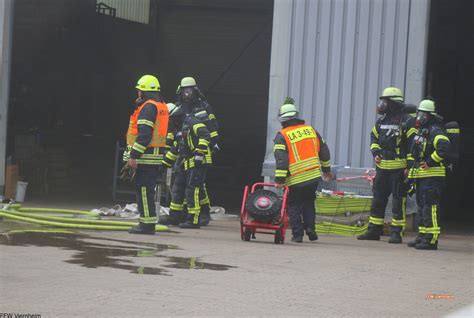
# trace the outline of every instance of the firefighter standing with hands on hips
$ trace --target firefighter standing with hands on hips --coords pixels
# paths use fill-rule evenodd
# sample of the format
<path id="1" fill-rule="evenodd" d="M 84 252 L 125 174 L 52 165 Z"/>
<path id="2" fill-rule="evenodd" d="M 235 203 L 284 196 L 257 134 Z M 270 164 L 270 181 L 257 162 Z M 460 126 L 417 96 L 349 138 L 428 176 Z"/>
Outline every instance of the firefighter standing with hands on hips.
<path id="1" fill-rule="evenodd" d="M 421 250 L 437 250 L 438 239 L 440 234 L 439 217 L 439 208 L 441 195 L 445 186 L 446 169 L 444 162 L 450 148 L 450 140 L 447 136 L 440 122 L 440 119 L 435 112 L 435 103 L 430 100 L 422 100 L 419 105 L 417 111 L 416 124 L 418 132 L 412 143 L 413 160 L 409 164 L 410 168 L 409 173 L 409 178 L 415 181 L 417 207 L 418 205 L 419 233 L 415 240 L 408 243 L 408 246 Z"/>
<path id="2" fill-rule="evenodd" d="M 168 109 L 160 93 L 160 84 L 157 78 L 151 75 L 144 75 L 138 81 L 136 85 L 138 97 L 136 101 L 137 108 L 131 116 L 127 133 L 127 149 L 124 153 L 123 161 L 126 161 L 129 168 L 135 170 L 135 179 L 138 208 L 140 215 L 138 226 L 131 228 L 128 233 L 135 234 L 154 234 L 156 224 L 155 189 L 159 173 L 162 171 L 163 155 L 165 145 L 168 126 Z"/>
<path id="3" fill-rule="evenodd" d="M 319 239 L 315 230 L 315 208 L 316 190 L 321 177 L 322 169 L 324 181 L 333 179 L 330 166 L 330 154 L 328 146 L 317 131 L 311 125 L 306 125 L 304 120 L 299 119 L 297 109 L 292 98 L 286 98 L 285 104 L 281 106 L 278 115 L 282 128 L 277 134 L 274 140 L 274 154 L 276 163 L 275 180 L 279 187 L 288 186 L 289 190 L 288 204 L 289 218 L 292 229 L 292 242 L 302 243 L 305 230 L 311 242 Z"/>

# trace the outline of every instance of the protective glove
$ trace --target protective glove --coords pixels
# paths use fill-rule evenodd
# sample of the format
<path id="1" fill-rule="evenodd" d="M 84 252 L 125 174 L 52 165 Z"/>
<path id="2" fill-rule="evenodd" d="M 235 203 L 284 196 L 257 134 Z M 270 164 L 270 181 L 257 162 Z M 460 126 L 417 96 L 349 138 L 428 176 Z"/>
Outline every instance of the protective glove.
<path id="1" fill-rule="evenodd" d="M 125 163 L 123 167 L 121 168 L 120 173 L 120 179 L 124 181 L 133 181 L 133 180 L 135 176 L 135 170 L 131 168 L 128 164 L 129 163 Z"/>
<path id="2" fill-rule="evenodd" d="M 415 184 L 413 179 L 407 178 L 406 177 L 399 185 L 398 191 L 398 195 L 401 197 L 406 197 L 404 196 L 409 195 L 411 197 L 415 192 Z"/>
<path id="3" fill-rule="evenodd" d="M 323 172 L 323 176 L 322 177 L 323 181 L 328 182 L 334 179 L 334 174 L 330 171 L 326 172 Z"/>
<path id="4" fill-rule="evenodd" d="M 219 146 L 217 145 L 219 144 L 215 144 L 212 148 L 212 152 L 215 153 L 219 152 L 221 150 Z"/>

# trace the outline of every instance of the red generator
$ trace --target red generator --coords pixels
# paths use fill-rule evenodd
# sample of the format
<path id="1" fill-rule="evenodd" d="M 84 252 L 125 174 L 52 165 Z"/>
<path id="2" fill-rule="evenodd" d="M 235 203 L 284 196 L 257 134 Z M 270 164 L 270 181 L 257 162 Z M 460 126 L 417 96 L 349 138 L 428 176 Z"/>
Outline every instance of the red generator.
<path id="1" fill-rule="evenodd" d="M 279 195 L 275 192 L 267 189 L 263 189 L 263 187 L 277 188 L 277 185 L 272 183 L 254 183 L 249 193 L 249 186 L 245 186 L 240 216 L 241 230 L 241 239 L 245 241 L 249 241 L 256 238 L 255 235 L 257 233 L 274 235 L 274 244 L 284 244 L 286 230 L 288 226 L 288 212 L 287 201 L 289 190 L 287 186 L 283 186 L 283 194 Z"/>

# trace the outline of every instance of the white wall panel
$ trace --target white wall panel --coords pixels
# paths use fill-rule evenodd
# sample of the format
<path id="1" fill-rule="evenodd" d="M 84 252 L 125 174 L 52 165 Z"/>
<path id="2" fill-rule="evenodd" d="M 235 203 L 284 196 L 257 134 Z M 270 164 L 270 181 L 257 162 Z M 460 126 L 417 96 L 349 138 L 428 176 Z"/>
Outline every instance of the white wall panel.
<path id="1" fill-rule="evenodd" d="M 392 85 L 411 91 L 406 102 L 417 103 L 421 98 L 423 79 L 424 59 L 413 57 L 420 54 L 420 47 L 416 45 L 416 51 L 409 48 L 419 41 L 426 50 L 426 24 L 414 23 L 419 27 L 413 27 L 413 19 L 426 21 L 428 13 L 428 0 L 275 0 L 273 28 L 271 72 L 276 69 L 286 69 L 287 78 L 279 77 L 277 85 L 275 76 L 270 77 L 269 119 L 267 133 L 267 149 L 264 167 L 264 174 L 271 175 L 271 166 L 274 160 L 271 150 L 275 133 L 280 127 L 276 120 L 277 110 L 286 96 L 292 96 L 296 101 L 302 118 L 316 127 L 329 144 L 333 163 L 358 167 L 372 167 L 373 163 L 369 148 L 370 131 L 376 119 L 375 107 L 378 102 L 378 97 L 384 88 Z M 417 71 L 411 72 L 410 85 L 407 89 L 407 69 Z M 415 67 L 411 60 L 420 64 Z M 411 12 L 416 9 L 416 16 Z"/>

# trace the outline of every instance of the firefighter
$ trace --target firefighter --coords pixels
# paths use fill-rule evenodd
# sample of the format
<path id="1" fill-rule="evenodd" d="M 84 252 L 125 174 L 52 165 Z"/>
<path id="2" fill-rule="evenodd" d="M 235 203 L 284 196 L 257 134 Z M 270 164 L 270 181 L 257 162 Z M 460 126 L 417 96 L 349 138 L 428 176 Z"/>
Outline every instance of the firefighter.
<path id="1" fill-rule="evenodd" d="M 406 194 L 404 190 L 404 181 L 407 174 L 408 141 L 415 135 L 414 118 L 403 112 L 404 98 L 401 89 L 394 87 L 387 87 L 383 92 L 377 107 L 377 112 L 381 117 L 376 122 L 371 132 L 371 144 L 370 148 L 376 165 L 376 174 L 373 185 L 373 197 L 367 232 L 356 237 L 360 240 L 379 240 L 383 230 L 386 206 L 390 195 L 392 195 L 392 206 L 391 235 L 388 242 L 397 244 L 402 242 L 402 237 L 406 222 L 405 216 L 406 200 Z"/>
<path id="2" fill-rule="evenodd" d="M 168 221 L 170 224 L 177 225 L 181 228 L 200 228 L 199 217 L 201 211 L 200 196 L 205 180 L 208 167 L 212 161 L 210 155 L 210 135 L 206 125 L 201 122 L 191 113 L 187 113 L 182 106 L 175 108 L 170 115 L 170 120 L 176 129 L 174 134 L 172 143 L 164 158 L 164 164 L 170 168 L 174 166 L 174 181 L 172 186 L 171 195 L 170 213 Z"/>
<path id="3" fill-rule="evenodd" d="M 156 182 L 163 163 L 163 155 L 168 125 L 168 109 L 160 93 L 160 84 L 157 78 L 151 75 L 144 75 L 138 81 L 136 86 L 138 97 L 136 101 L 137 107 L 132 115 L 131 114 L 127 136 L 127 148 L 124 154 L 124 159 L 130 168 L 136 170 L 135 179 L 137 195 L 138 209 L 140 214 L 139 225 L 130 229 L 128 233 L 137 234 L 154 234 L 156 221 L 155 192 Z"/>
<path id="4" fill-rule="evenodd" d="M 299 119 L 297 110 L 292 99 L 287 97 L 285 104 L 281 106 L 278 115 L 282 128 L 277 134 L 274 140 L 274 154 L 276 163 L 275 182 L 281 186 L 289 186 L 289 195 L 288 202 L 289 218 L 292 228 L 292 241 L 302 243 L 305 230 L 310 242 L 319 239 L 315 230 L 315 208 L 316 190 L 321 177 L 321 169 L 323 173 L 323 179 L 328 180 L 333 178 L 330 166 L 330 154 L 328 146 L 317 131 L 311 125 L 306 125 L 304 120 Z"/>
<path id="5" fill-rule="evenodd" d="M 191 113 L 199 120 L 206 125 L 211 137 L 210 144 L 211 152 L 215 152 L 219 150 L 218 142 L 219 140 L 218 125 L 216 117 L 210 104 L 208 103 L 203 94 L 198 87 L 196 81 L 193 77 L 183 77 L 177 90 L 178 98 L 177 104 L 184 107 L 187 113 Z M 205 183 L 203 183 L 203 187 L 200 191 L 200 202 L 202 210 L 201 211 L 200 224 L 204 226 L 208 225 L 210 218 L 210 202 Z M 212 153 L 210 155 L 211 161 L 212 159 Z M 208 164 L 210 167 L 212 161 Z"/>
<path id="6" fill-rule="evenodd" d="M 417 110 L 416 125 L 418 131 L 412 142 L 412 148 L 413 160 L 409 160 L 409 178 L 415 180 L 416 197 L 420 222 L 418 235 L 415 240 L 408 243 L 407 245 L 422 250 L 437 250 L 438 239 L 440 234 L 439 217 L 439 208 L 441 195 L 445 186 L 446 169 L 444 163 L 444 159 L 448 153 L 450 146 L 450 141 L 445 132 L 439 118 L 435 112 L 435 103 L 430 100 L 422 100 L 419 105 Z"/>

